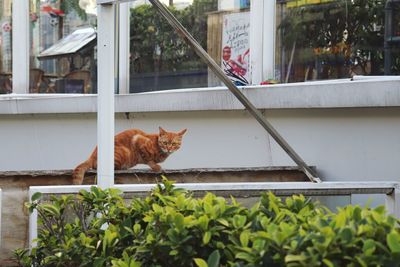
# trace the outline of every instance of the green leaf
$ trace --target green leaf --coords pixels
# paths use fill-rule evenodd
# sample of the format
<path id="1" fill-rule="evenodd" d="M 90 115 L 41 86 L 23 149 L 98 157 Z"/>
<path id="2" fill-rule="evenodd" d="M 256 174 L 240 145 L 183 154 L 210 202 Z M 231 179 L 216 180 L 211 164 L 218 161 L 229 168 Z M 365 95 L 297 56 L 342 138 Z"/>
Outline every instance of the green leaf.
<path id="1" fill-rule="evenodd" d="M 398 232 L 392 231 L 392 232 L 388 234 L 386 239 L 387 241 L 387 243 L 392 253 L 399 253 L 400 251 L 400 235 Z"/>
<path id="2" fill-rule="evenodd" d="M 41 192 L 37 192 L 32 195 L 31 200 L 33 202 L 41 198 L 43 194 Z"/>
<path id="3" fill-rule="evenodd" d="M 174 220 L 175 224 L 179 231 L 182 231 L 184 228 L 185 227 L 184 222 L 184 216 L 182 214 L 178 213 L 177 213 L 174 218 Z"/>
<path id="4" fill-rule="evenodd" d="M 344 227 L 346 224 L 346 214 L 344 210 L 343 210 L 339 211 L 339 212 L 336 217 L 336 227 L 339 228 Z"/>
<path id="5" fill-rule="evenodd" d="M 362 211 L 360 207 L 358 206 L 357 205 L 354 209 L 353 214 L 353 219 L 358 222 L 359 221 L 362 219 L 361 213 Z"/>
<path id="6" fill-rule="evenodd" d="M 171 250 L 169 253 L 169 255 L 174 256 L 178 254 L 179 252 L 176 250 Z"/>
<path id="7" fill-rule="evenodd" d="M 43 204 L 42 206 L 43 210 L 47 212 L 47 213 L 57 217 L 60 216 L 60 212 L 59 208 L 56 207 L 56 206 L 49 204 Z"/>
<path id="8" fill-rule="evenodd" d="M 162 213 L 163 212 L 163 208 L 157 204 L 153 204 L 152 206 L 153 210 L 157 213 Z"/>
<path id="9" fill-rule="evenodd" d="M 226 219 L 220 218 L 216 220 L 218 221 L 218 222 L 223 225 L 227 227 L 229 227 L 229 223 Z"/>
<path id="10" fill-rule="evenodd" d="M 248 245 L 249 239 L 249 235 L 250 235 L 248 231 L 243 231 L 240 235 L 240 240 L 241 244 L 243 247 L 247 247 Z"/>
<path id="11" fill-rule="evenodd" d="M 307 258 L 307 256 L 303 255 L 287 255 L 285 258 L 285 263 L 296 262 L 301 262 L 306 260 Z"/>
<path id="12" fill-rule="evenodd" d="M 248 253 L 244 252 L 240 252 L 236 254 L 235 257 L 237 259 L 241 259 L 246 261 L 250 263 L 253 263 L 254 259 L 253 256 Z"/>
<path id="13" fill-rule="evenodd" d="M 376 248 L 375 241 L 371 239 L 369 239 L 365 241 L 363 246 L 363 250 L 364 254 L 366 254 L 368 256 L 373 254 Z"/>
<path id="14" fill-rule="evenodd" d="M 207 263 L 207 262 L 200 258 L 194 258 L 194 260 L 197 266 L 200 267 L 209 267 Z"/>
<path id="15" fill-rule="evenodd" d="M 241 215 L 235 215 L 233 218 L 233 223 L 234 227 L 239 228 L 243 227 L 245 225 L 246 221 L 246 217 Z"/>
<path id="16" fill-rule="evenodd" d="M 137 235 L 138 235 L 141 229 L 141 225 L 137 223 L 136 223 L 133 228 L 134 233 Z"/>
<path id="17" fill-rule="evenodd" d="M 208 266 L 211 267 L 218 267 L 220 263 L 220 255 L 218 250 L 216 250 L 212 252 L 207 261 Z"/>
<path id="18" fill-rule="evenodd" d="M 105 258 L 98 258 L 96 259 L 95 259 L 93 263 L 93 267 L 100 267 L 104 266 L 104 264 L 106 260 Z"/>
<path id="19" fill-rule="evenodd" d="M 141 264 L 139 262 L 131 261 L 129 265 L 129 267 L 141 267 Z"/>
<path id="20" fill-rule="evenodd" d="M 199 217 L 197 221 L 198 221 L 198 224 L 202 230 L 206 231 L 208 227 L 209 221 L 209 219 L 207 215 L 202 215 L 204 216 Z"/>
<path id="21" fill-rule="evenodd" d="M 368 265 L 361 257 L 357 256 L 356 258 L 357 262 L 362 266 L 360 267 L 368 267 Z"/>
<path id="22" fill-rule="evenodd" d="M 208 231 L 204 233 L 203 238 L 203 244 L 206 244 L 204 245 L 208 244 L 211 238 L 211 236 L 212 236 L 210 231 Z"/>
<path id="23" fill-rule="evenodd" d="M 353 237 L 353 233 L 352 233 L 351 229 L 347 228 L 345 228 L 340 232 L 340 236 L 342 240 L 348 243 L 352 241 Z"/>
<path id="24" fill-rule="evenodd" d="M 327 259 L 323 259 L 322 262 L 328 267 L 334 267 L 334 265 L 331 261 Z"/>

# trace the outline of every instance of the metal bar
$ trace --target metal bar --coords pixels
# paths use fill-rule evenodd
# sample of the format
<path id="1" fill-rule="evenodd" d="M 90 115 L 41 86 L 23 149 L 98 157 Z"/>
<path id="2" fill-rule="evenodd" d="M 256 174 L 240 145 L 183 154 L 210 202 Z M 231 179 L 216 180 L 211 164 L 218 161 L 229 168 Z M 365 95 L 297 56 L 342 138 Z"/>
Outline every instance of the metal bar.
<path id="1" fill-rule="evenodd" d="M 262 126 L 302 170 L 312 182 L 321 182 L 317 175 L 302 159 L 291 147 L 284 139 L 264 117 L 261 113 L 244 95 L 232 82 L 229 78 L 194 38 L 180 23 L 166 7 L 158 0 L 149 0 L 151 3 L 170 24 L 185 41 L 193 48 L 200 58 L 201 58 L 206 62 L 208 66 L 214 73 L 219 78 L 245 107 L 250 113 Z"/>

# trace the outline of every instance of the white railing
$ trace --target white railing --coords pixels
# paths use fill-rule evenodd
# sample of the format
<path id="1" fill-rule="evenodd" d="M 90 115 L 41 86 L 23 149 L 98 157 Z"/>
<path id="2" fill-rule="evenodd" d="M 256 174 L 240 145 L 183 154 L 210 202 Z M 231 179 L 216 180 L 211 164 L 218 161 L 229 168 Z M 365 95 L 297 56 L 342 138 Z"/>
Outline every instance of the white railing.
<path id="1" fill-rule="evenodd" d="M 195 192 L 212 192 L 218 194 L 226 194 L 234 196 L 259 196 L 261 192 L 270 191 L 279 196 L 289 196 L 295 194 L 302 194 L 308 196 L 341 196 L 345 195 L 350 196 L 356 194 L 380 194 L 386 195 L 386 208 L 388 213 L 400 219 L 400 184 L 396 182 L 328 182 L 318 183 L 296 182 L 273 183 L 265 182 L 253 182 L 251 183 L 187 183 L 175 184 L 176 187 L 185 189 Z M 29 188 L 29 200 L 35 192 L 39 192 L 45 195 L 76 194 L 81 190 L 90 190 L 91 185 L 85 185 L 81 186 L 33 186 Z M 125 193 L 137 194 L 148 192 L 155 187 L 155 184 L 120 184 L 113 186 Z M 37 234 L 38 224 L 37 226 L 38 215 L 35 210 L 29 217 L 29 239 L 31 246 L 33 240 L 37 238 Z"/>

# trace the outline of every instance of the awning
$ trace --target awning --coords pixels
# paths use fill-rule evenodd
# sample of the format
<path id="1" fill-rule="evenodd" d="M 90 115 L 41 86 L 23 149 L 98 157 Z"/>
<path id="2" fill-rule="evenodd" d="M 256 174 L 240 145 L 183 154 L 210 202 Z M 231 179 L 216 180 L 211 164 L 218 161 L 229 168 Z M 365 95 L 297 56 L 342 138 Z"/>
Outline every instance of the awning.
<path id="1" fill-rule="evenodd" d="M 51 59 L 59 57 L 64 57 L 68 56 L 73 55 L 86 49 L 96 45 L 96 31 L 92 28 L 86 28 L 80 29 L 75 31 L 71 34 L 59 40 L 55 44 L 41 52 L 37 57 L 40 60 L 47 59 Z"/>

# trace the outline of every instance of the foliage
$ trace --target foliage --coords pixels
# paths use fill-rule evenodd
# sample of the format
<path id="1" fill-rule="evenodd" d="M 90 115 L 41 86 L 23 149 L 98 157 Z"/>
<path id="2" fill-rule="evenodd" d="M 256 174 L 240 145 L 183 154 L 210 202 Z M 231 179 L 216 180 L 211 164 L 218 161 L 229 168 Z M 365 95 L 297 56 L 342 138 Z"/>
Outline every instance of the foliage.
<path id="1" fill-rule="evenodd" d="M 331 72 L 335 72 L 336 77 L 347 77 L 351 68 L 358 67 L 364 75 L 371 74 L 378 75 L 383 73 L 383 54 L 384 32 L 384 6 L 386 1 L 382 0 L 336 0 L 324 4 L 314 5 L 307 5 L 289 9 L 279 28 L 282 32 L 283 42 L 287 49 L 291 49 L 295 41 L 296 43 L 296 50 L 303 51 L 302 56 L 307 55 L 302 59 L 308 64 L 312 64 L 316 59 L 326 65 L 331 65 Z M 335 64 L 343 66 L 348 70 L 342 72 L 336 68 Z"/>
<path id="2" fill-rule="evenodd" d="M 134 73 L 163 72 L 167 71 L 170 72 L 182 70 L 189 70 L 206 69 L 206 65 L 200 61 L 193 51 L 172 28 L 164 18 L 158 14 L 156 10 L 150 5 L 139 5 L 138 7 L 131 9 L 131 50 Z M 207 19 L 206 12 L 217 10 L 217 0 L 194 0 L 191 5 L 182 10 L 178 10 L 173 7 L 167 7 L 174 15 L 201 44 L 205 49 L 207 42 Z"/>
<path id="3" fill-rule="evenodd" d="M 385 215 L 384 207 L 370 208 L 362 208 L 358 206 L 346 206 L 335 213 L 303 196 L 292 196 L 283 200 L 270 193 L 263 194 L 258 202 L 252 208 L 245 208 L 232 197 L 229 201 L 208 192 L 203 198 L 194 198 L 191 193 L 173 186 L 172 182 L 164 180 L 163 184 L 157 185 L 145 199 L 134 198 L 130 204 L 126 204 L 120 193 L 114 189 L 101 190 L 93 186 L 89 192 L 82 191 L 76 196 L 53 197 L 50 203 L 40 201 L 41 195 L 36 193 L 28 207 L 30 211 L 37 210 L 41 224 L 36 246 L 30 253 L 26 250 L 17 250 L 15 254 L 21 266 L 104 266 L 125 267 L 148 266 L 191 266 L 206 267 L 229 266 L 233 267 L 254 266 L 400 266 L 400 231 L 397 219 Z M 68 216 L 72 212 L 74 216 Z"/>
<path id="4" fill-rule="evenodd" d="M 67 14 L 73 11 L 76 12 L 79 17 L 83 20 L 87 20 L 87 15 L 85 11 L 79 5 L 79 0 L 62 0 L 60 4 L 60 8 Z"/>

